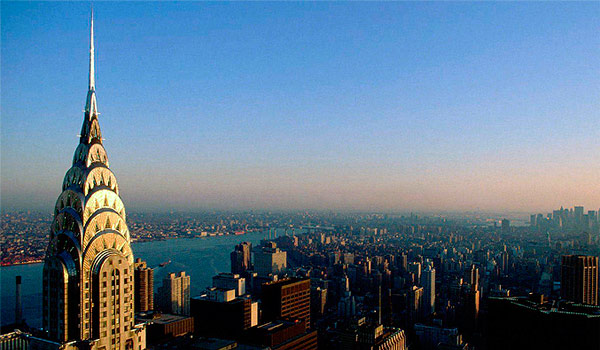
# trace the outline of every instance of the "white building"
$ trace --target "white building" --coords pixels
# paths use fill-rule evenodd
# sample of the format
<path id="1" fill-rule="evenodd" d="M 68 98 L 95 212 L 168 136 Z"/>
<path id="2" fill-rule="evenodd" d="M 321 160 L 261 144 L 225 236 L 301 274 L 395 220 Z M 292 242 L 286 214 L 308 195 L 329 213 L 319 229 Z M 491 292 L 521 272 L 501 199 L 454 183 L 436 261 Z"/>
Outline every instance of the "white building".
<path id="1" fill-rule="evenodd" d="M 220 274 L 212 278 L 213 283 L 213 287 L 224 289 L 231 289 L 235 290 L 236 296 L 241 296 L 246 294 L 246 279 L 237 274 L 227 273 L 220 273 Z"/>
<path id="2" fill-rule="evenodd" d="M 271 274 L 276 275 L 284 272 L 287 268 L 287 253 L 279 249 L 274 242 L 266 242 L 254 252 L 254 269 L 258 274 L 260 276 L 267 276 Z"/>

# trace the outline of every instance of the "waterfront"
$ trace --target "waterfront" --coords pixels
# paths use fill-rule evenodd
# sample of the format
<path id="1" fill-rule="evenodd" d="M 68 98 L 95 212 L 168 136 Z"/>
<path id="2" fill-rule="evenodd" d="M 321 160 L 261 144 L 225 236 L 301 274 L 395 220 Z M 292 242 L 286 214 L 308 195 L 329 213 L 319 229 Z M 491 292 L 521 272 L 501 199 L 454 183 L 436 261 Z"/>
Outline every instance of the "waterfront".
<path id="1" fill-rule="evenodd" d="M 191 277 L 191 295 L 195 295 L 211 284 L 211 277 L 218 273 L 230 271 L 229 253 L 233 250 L 235 245 L 243 241 L 251 242 L 255 246 L 266 236 L 267 232 L 258 232 L 244 235 L 227 235 L 202 238 L 184 239 L 173 239 L 162 241 L 142 242 L 132 243 L 132 248 L 135 256 L 147 261 L 148 265 L 155 268 L 155 290 L 161 285 L 163 277 L 170 272 L 186 271 Z M 42 273 L 43 263 L 31 264 L 0 267 L 1 295 L 1 301 L 0 308 L 2 325 L 14 322 L 15 290 L 15 276 L 19 275 L 23 276 L 22 295 L 23 315 L 29 325 L 35 327 L 41 327 L 42 283 Z M 156 267 L 160 264 L 168 260 L 172 261 L 164 267 Z"/>

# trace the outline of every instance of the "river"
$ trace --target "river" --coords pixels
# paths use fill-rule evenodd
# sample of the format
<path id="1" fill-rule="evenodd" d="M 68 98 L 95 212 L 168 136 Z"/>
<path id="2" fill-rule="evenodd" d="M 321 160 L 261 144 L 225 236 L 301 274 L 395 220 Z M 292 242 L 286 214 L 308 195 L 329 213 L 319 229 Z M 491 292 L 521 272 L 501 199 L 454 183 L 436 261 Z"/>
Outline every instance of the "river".
<path id="1" fill-rule="evenodd" d="M 267 236 L 265 231 L 236 236 L 232 235 L 187 239 L 174 239 L 163 241 L 142 242 L 132 243 L 132 249 L 135 257 L 144 259 L 150 267 L 156 267 L 161 263 L 170 260 L 169 264 L 163 267 L 157 267 L 154 273 L 154 283 L 155 291 L 162 283 L 162 279 L 170 272 L 184 271 L 191 276 L 191 296 L 196 295 L 212 284 L 212 277 L 220 272 L 230 272 L 230 262 L 229 255 L 236 244 L 246 241 L 256 245 Z M 14 322 L 15 300 L 15 276 L 22 275 L 22 294 L 23 316 L 29 325 L 33 327 L 41 327 L 42 285 L 42 273 L 43 263 L 0 267 L 1 294 L 0 299 L 1 324 L 5 325 Z"/>

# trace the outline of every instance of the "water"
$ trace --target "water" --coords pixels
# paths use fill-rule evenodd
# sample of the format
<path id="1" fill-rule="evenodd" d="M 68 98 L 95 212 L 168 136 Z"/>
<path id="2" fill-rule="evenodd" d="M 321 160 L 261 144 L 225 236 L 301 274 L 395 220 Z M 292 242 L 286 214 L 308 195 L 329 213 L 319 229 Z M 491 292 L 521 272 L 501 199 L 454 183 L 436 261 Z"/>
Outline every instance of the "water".
<path id="1" fill-rule="evenodd" d="M 147 262 L 149 267 L 156 267 L 154 274 L 154 284 L 155 290 L 162 284 L 162 280 L 168 273 L 184 271 L 191 276 L 191 295 L 196 295 L 212 284 L 212 277 L 220 272 L 230 272 L 230 262 L 229 255 L 235 245 L 245 240 L 256 246 L 268 233 L 260 232 L 237 236 L 232 235 L 189 239 L 177 239 L 161 241 L 133 243 L 132 247 L 135 257 L 141 258 Z M 0 267 L 1 295 L 0 302 L 1 320 L 2 326 L 14 322 L 15 300 L 15 276 L 22 275 L 22 294 L 23 316 L 29 325 L 35 327 L 41 327 L 42 283 L 42 272 L 43 264 L 29 264 L 4 267 Z M 163 267 L 157 267 L 161 263 L 170 260 L 169 264 Z"/>

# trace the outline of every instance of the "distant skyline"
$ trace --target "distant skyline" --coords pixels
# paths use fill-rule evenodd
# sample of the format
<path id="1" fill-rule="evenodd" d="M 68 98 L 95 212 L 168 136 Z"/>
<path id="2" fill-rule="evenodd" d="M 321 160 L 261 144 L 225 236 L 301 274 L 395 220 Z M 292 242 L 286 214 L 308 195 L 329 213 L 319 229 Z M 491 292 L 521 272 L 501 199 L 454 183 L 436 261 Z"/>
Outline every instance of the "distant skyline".
<path id="1" fill-rule="evenodd" d="M 540 212 L 577 205 L 598 211 L 600 201 L 600 2 L 456 3 L 436 2 L 352 3 L 312 3 L 95 2 L 96 89 L 101 126 L 110 163 L 120 185 L 122 198 L 129 210 L 282 209 L 449 212 L 468 211 L 497 212 Z M 87 89 L 89 2 L 1 2 L 1 205 L 3 209 L 52 210 L 78 142 Z"/>

